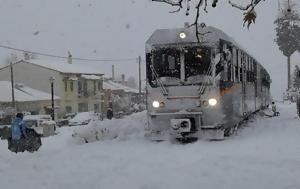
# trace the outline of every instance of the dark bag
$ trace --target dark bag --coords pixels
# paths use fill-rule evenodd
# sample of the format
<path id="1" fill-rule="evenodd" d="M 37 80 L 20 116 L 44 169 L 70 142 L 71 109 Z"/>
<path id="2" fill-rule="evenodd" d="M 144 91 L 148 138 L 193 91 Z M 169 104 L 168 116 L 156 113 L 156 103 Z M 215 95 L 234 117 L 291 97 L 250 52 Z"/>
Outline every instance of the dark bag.
<path id="1" fill-rule="evenodd" d="M 12 140 L 11 137 L 8 139 L 8 149 L 11 151 L 16 153 L 21 152 L 27 151 L 32 153 L 38 150 L 42 144 L 41 141 L 41 137 L 40 135 L 36 133 L 34 129 L 26 128 L 26 137 L 22 136 L 21 139 L 17 140 Z"/>

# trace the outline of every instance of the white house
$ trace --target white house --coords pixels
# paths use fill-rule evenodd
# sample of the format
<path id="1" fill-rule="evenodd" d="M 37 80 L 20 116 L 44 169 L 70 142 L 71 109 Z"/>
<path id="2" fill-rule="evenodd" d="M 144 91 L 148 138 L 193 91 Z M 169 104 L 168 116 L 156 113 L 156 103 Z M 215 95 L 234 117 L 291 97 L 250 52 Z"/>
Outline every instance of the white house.
<path id="1" fill-rule="evenodd" d="M 54 94 L 61 98 L 60 103 L 60 107 L 58 111 L 60 116 L 67 113 L 91 111 L 100 112 L 103 101 L 102 93 L 103 85 L 102 75 L 101 71 L 97 68 L 84 64 L 84 62 L 76 62 L 69 59 L 69 61 L 59 61 L 36 59 L 30 59 L 26 60 L 21 60 L 13 64 L 13 74 L 15 82 L 23 83 L 28 86 L 51 94 L 51 89 L 50 78 L 55 78 L 54 85 Z M 0 67 L 0 80 L 10 80 L 11 74 L 9 65 L 4 65 Z"/>

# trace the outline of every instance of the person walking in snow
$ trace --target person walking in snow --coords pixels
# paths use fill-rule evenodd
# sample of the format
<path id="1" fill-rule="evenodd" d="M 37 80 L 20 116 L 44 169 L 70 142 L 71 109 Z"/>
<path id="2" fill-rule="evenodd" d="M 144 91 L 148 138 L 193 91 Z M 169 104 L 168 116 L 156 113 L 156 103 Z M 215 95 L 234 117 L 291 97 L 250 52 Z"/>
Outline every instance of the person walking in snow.
<path id="1" fill-rule="evenodd" d="M 19 140 L 23 137 L 26 137 L 26 126 L 23 120 L 23 114 L 21 113 L 17 113 L 16 117 L 14 121 L 11 125 L 11 136 L 12 140 Z"/>
<path id="2" fill-rule="evenodd" d="M 41 135 L 37 134 L 34 129 L 27 128 L 25 122 L 24 124 L 23 117 L 24 116 L 22 113 L 18 113 L 15 119 L 11 125 L 11 136 L 8 140 L 8 149 L 11 151 L 16 153 L 21 152 L 27 151 L 32 153 L 38 150 L 42 144 L 41 141 Z"/>
<path id="3" fill-rule="evenodd" d="M 107 111 L 107 119 L 111 120 L 113 117 L 113 112 L 111 108 L 108 108 Z"/>
<path id="4" fill-rule="evenodd" d="M 276 107 L 275 102 L 272 102 L 272 103 L 271 107 L 273 112 L 273 116 L 278 116 L 277 108 Z"/>

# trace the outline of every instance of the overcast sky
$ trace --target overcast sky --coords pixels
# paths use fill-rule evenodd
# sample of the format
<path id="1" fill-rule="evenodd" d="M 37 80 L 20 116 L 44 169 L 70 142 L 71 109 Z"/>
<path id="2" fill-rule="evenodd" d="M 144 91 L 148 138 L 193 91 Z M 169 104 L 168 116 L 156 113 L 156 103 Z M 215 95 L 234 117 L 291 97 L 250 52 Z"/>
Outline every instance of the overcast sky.
<path id="1" fill-rule="evenodd" d="M 144 55 L 145 42 L 154 30 L 160 28 L 165 28 L 182 27 L 186 21 L 193 22 L 194 18 L 193 15 L 186 17 L 184 11 L 176 14 L 170 14 L 169 11 L 174 10 L 170 6 L 145 0 L 52 0 L 0 0 L 0 21 L 1 25 L 0 36 L 0 44 L 33 51 L 37 51 L 65 56 L 67 56 L 67 51 L 71 51 L 74 57 L 106 59 L 111 58 L 130 58 Z M 264 65 L 271 74 L 273 81 L 272 88 L 272 92 L 275 97 L 280 97 L 286 87 L 286 58 L 283 56 L 274 42 L 275 35 L 273 23 L 278 13 L 278 4 L 277 0 L 269 0 L 261 2 L 257 10 L 258 16 L 256 24 L 251 26 L 249 30 L 242 25 L 242 14 L 239 10 L 231 8 L 226 1 L 219 1 L 217 8 L 214 9 L 210 7 L 208 15 L 203 12 L 200 17 L 201 22 L 220 28 L 248 50 L 258 60 Z M 137 62 L 130 62 L 114 63 L 118 74 L 125 73 L 127 77 L 131 75 L 137 77 Z M 110 77 L 111 63 L 92 63 L 100 66 L 104 73 Z M 4 62 L 4 60 L 12 51 L 0 48 L 0 61 Z M 297 61 L 300 62 L 299 56 L 292 56 L 292 68 Z"/>

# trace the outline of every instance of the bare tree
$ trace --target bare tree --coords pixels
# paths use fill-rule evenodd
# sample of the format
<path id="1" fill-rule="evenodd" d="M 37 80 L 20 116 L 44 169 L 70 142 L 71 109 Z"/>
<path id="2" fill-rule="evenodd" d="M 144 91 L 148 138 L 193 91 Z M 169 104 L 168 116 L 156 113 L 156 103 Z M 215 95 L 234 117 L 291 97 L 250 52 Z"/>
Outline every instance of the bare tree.
<path id="1" fill-rule="evenodd" d="M 171 6 L 176 7 L 176 10 L 172 11 L 171 12 L 171 13 L 175 13 L 180 11 L 183 9 L 185 9 L 187 17 L 190 13 L 191 9 L 191 5 L 192 3 L 196 3 L 195 9 L 196 13 L 195 19 L 194 23 L 189 26 L 197 26 L 198 24 L 199 19 L 200 15 L 200 11 L 202 10 L 207 13 L 207 7 L 210 2 L 212 7 L 216 7 L 218 3 L 219 0 L 152 0 L 152 1 L 169 4 Z M 247 27 L 248 27 L 253 23 L 255 23 L 256 16 L 255 7 L 262 1 L 266 1 L 264 0 L 249 0 L 249 2 L 245 5 L 241 5 L 237 3 L 233 2 L 229 0 L 228 3 L 234 7 L 243 11 L 244 19 L 244 26 L 247 22 Z M 199 37 L 199 32 L 198 27 L 195 27 L 197 40 L 200 42 Z"/>

